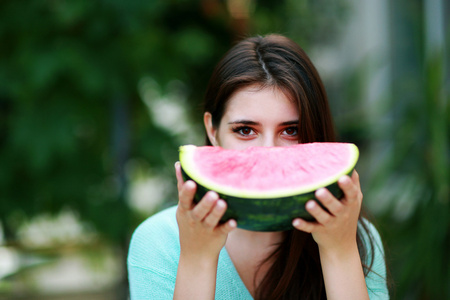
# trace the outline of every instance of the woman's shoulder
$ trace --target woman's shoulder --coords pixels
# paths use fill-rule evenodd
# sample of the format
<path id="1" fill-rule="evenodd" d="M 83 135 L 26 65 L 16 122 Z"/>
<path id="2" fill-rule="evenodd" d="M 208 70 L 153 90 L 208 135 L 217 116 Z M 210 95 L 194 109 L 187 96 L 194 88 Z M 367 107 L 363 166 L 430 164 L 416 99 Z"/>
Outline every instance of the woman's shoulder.
<path id="1" fill-rule="evenodd" d="M 370 243 L 370 240 L 375 248 L 376 248 L 375 251 L 379 251 L 384 254 L 383 243 L 381 237 L 375 225 L 367 219 L 366 218 L 362 218 L 359 222 L 358 226 L 358 230 L 361 232 L 361 236 L 363 240 L 366 245 Z"/>
<path id="2" fill-rule="evenodd" d="M 148 218 L 137 227 L 132 236 L 129 249 L 128 258 L 128 263 L 134 265 L 141 265 L 150 258 L 156 255 L 163 255 L 173 257 L 171 258 L 178 257 L 179 253 L 179 233 L 176 218 L 176 205 L 165 209 L 155 214 Z"/>
<path id="3" fill-rule="evenodd" d="M 136 229 L 133 235 L 139 234 L 143 232 L 151 231 L 155 231 L 155 229 L 159 229 L 168 230 L 178 229 L 176 221 L 176 212 L 177 206 L 173 206 L 164 209 L 156 213 L 149 217 L 140 224 Z"/>
<path id="4" fill-rule="evenodd" d="M 378 231 L 374 224 L 366 219 L 362 219 L 359 224 L 360 233 L 367 252 L 365 264 L 370 265 L 370 270 L 366 277 L 366 283 L 369 291 L 370 299 L 389 299 L 389 294 L 387 284 L 385 257 L 385 253 L 382 240 Z"/>

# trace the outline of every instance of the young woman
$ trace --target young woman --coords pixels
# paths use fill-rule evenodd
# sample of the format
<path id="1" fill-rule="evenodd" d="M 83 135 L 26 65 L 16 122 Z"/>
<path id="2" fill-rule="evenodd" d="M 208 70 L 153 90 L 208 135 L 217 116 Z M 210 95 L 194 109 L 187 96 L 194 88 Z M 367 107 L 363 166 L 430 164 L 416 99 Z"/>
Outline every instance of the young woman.
<path id="1" fill-rule="evenodd" d="M 223 224 L 218 222 L 226 209 L 226 203 L 212 190 L 195 206 L 193 202 L 196 186 L 192 181 L 183 182 L 178 162 L 175 167 L 178 182 L 179 204 L 152 216 L 139 226 L 132 238 L 128 260 L 131 299 L 358 299 L 389 299 L 382 243 L 375 228 L 361 216 L 362 195 L 357 171 L 350 176 L 344 176 L 338 182 L 345 195 L 340 201 L 325 189 L 316 190 L 316 197 L 328 210 L 323 209 L 314 201 L 307 202 L 306 208 L 317 222 L 309 222 L 299 218 L 294 220 L 292 230 L 281 232 L 254 232 L 241 229 L 234 219 Z M 334 131 L 326 94 L 319 75 L 306 54 L 296 43 L 283 36 L 270 35 L 243 40 L 231 49 L 219 63 L 214 71 L 206 93 L 204 119 L 208 145 L 234 149 L 242 149 L 252 146 L 270 147 L 312 142 L 335 142 Z"/>

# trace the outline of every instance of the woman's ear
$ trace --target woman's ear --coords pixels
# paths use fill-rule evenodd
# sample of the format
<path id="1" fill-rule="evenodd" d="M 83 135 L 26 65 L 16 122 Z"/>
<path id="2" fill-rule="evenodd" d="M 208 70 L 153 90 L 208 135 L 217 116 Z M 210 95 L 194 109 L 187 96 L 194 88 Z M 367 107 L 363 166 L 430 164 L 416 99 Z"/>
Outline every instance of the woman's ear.
<path id="1" fill-rule="evenodd" d="M 210 141 L 213 146 L 217 146 L 219 145 L 216 137 L 217 129 L 213 127 L 212 121 L 212 117 L 211 113 L 207 112 L 205 112 L 204 115 L 204 124 L 208 137 Z"/>

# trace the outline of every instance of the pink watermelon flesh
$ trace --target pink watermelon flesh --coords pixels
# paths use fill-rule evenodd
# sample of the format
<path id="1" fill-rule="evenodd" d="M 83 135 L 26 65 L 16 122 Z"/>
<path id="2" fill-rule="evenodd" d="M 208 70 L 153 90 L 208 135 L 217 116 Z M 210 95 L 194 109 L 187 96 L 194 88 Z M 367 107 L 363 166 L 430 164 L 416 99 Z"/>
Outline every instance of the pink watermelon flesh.
<path id="1" fill-rule="evenodd" d="M 358 151 L 355 145 L 347 143 L 310 143 L 284 147 L 274 147 L 270 148 L 254 147 L 243 150 L 228 150 L 217 147 L 196 147 L 192 158 L 196 169 L 195 173 L 213 183 L 213 189 L 217 183 L 222 190 L 230 189 L 253 193 L 258 193 L 295 190 L 300 187 L 308 187 L 313 190 L 337 181 L 338 177 L 347 174 L 353 169 L 358 157 Z M 184 170 L 189 174 L 189 168 Z"/>

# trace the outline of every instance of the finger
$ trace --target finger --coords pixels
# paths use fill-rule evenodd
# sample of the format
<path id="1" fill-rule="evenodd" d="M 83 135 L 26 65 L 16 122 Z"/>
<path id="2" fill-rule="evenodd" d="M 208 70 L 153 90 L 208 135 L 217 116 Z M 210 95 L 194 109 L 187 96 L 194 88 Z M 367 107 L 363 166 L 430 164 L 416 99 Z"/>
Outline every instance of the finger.
<path id="1" fill-rule="evenodd" d="M 295 218 L 292 223 L 293 227 L 301 231 L 303 231 L 309 233 L 316 231 L 319 225 L 315 223 L 306 221 L 300 218 Z"/>
<path id="2" fill-rule="evenodd" d="M 192 209 L 191 214 L 192 218 L 197 221 L 202 221 L 213 209 L 218 199 L 218 194 L 212 191 L 208 191 L 205 195 L 197 205 Z"/>
<path id="3" fill-rule="evenodd" d="M 184 183 L 184 181 L 182 177 L 181 169 L 181 165 L 179 161 L 177 161 L 174 166 L 175 167 L 175 171 L 177 180 L 177 184 L 178 192 L 180 192 L 182 187 Z"/>
<path id="4" fill-rule="evenodd" d="M 340 188 L 341 188 L 345 195 L 345 199 L 342 200 L 345 201 L 349 203 L 357 202 L 359 198 L 358 198 L 361 193 L 359 188 L 352 180 L 349 176 L 343 176 L 338 180 L 338 184 Z"/>
<path id="5" fill-rule="evenodd" d="M 187 181 L 183 184 L 179 193 L 179 206 L 183 209 L 188 210 L 192 209 L 193 205 L 194 205 L 193 200 L 196 190 L 196 183 L 190 180 L 188 181 Z"/>
<path id="6" fill-rule="evenodd" d="M 320 188 L 322 189 L 318 189 L 315 193 L 316 198 L 322 203 L 331 214 L 335 216 L 339 214 L 342 210 L 344 206 L 343 205 L 340 201 L 335 198 L 329 191 L 329 190 L 325 188 Z"/>
<path id="7" fill-rule="evenodd" d="M 219 230 L 220 230 L 225 234 L 227 234 L 236 228 L 237 228 L 237 222 L 233 219 L 231 219 L 229 220 L 223 224 L 219 226 Z"/>
<path id="8" fill-rule="evenodd" d="M 360 180 L 358 172 L 355 170 L 354 170 L 351 177 L 352 181 L 357 185 L 359 189 L 361 189 L 360 184 Z"/>
<path id="9" fill-rule="evenodd" d="M 204 221 L 204 225 L 208 227 L 216 227 L 226 210 L 227 206 L 226 202 L 223 200 L 218 200 L 209 214 L 205 217 Z"/>
<path id="10" fill-rule="evenodd" d="M 327 224 L 331 221 L 332 217 L 329 213 L 324 210 L 316 201 L 312 200 L 311 200 L 306 203 L 305 207 L 308 212 L 315 218 L 317 222 L 323 225 Z"/>

